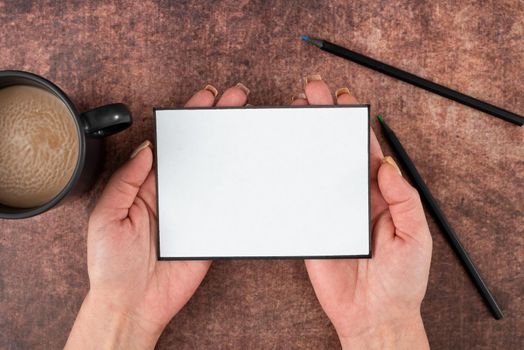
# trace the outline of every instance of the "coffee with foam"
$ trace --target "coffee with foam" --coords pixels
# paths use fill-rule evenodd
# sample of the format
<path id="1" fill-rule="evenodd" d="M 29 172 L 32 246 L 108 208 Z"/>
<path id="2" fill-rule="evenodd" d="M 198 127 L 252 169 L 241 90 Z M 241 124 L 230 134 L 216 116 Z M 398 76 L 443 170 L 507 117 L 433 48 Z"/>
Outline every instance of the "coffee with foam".
<path id="1" fill-rule="evenodd" d="M 42 205 L 50 201 L 65 188 L 72 176 L 78 161 L 79 151 L 79 138 L 77 128 L 71 112 L 61 99 L 47 91 L 36 87 L 24 85 L 16 85 L 0 89 L 0 130 L 2 134 L 0 141 L 0 204 L 18 208 L 28 208 Z"/>

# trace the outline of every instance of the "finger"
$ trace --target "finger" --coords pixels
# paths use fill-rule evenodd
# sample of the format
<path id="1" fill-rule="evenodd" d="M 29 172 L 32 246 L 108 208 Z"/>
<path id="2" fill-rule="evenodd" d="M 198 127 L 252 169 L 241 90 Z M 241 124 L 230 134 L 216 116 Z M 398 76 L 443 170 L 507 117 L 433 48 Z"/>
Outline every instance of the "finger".
<path id="1" fill-rule="evenodd" d="M 389 211 L 395 227 L 395 235 L 404 240 L 411 238 L 421 243 L 430 241 L 431 239 L 427 223 L 419 194 L 401 175 L 397 165 L 391 157 L 385 157 L 382 165 L 380 166 L 378 174 L 378 184 L 381 192 L 385 200 L 389 206 Z"/>
<path id="2" fill-rule="evenodd" d="M 308 102 L 305 94 L 304 93 L 300 93 L 298 94 L 293 96 L 291 102 L 292 100 L 291 105 L 308 105 Z"/>
<path id="3" fill-rule="evenodd" d="M 370 133 L 370 164 L 372 176 L 372 179 L 376 180 L 376 176 L 381 165 L 382 160 L 384 156 L 377 138 L 374 132 L 373 128 L 371 128 Z"/>
<path id="4" fill-rule="evenodd" d="M 218 93 L 217 89 L 213 86 L 208 84 L 201 90 L 196 93 L 189 99 L 185 105 L 185 107 L 209 107 L 213 106 L 216 97 L 217 97 Z"/>
<path id="5" fill-rule="evenodd" d="M 307 259 L 304 260 L 309 277 L 317 293 L 323 290 L 324 285 L 328 290 L 327 286 L 339 285 L 345 281 L 349 281 L 354 282 L 356 277 L 356 270 L 357 260 L 341 259 Z"/>
<path id="6" fill-rule="evenodd" d="M 222 96 L 217 103 L 217 106 L 243 106 L 246 104 L 248 95 L 249 95 L 250 91 L 246 86 L 239 82 L 237 85 L 228 89 L 224 92 Z"/>
<path id="7" fill-rule="evenodd" d="M 141 188 L 138 195 L 152 212 L 156 217 L 157 211 L 156 204 L 157 206 L 156 197 L 156 184 L 155 171 L 153 168 L 148 175 Z"/>
<path id="8" fill-rule="evenodd" d="M 382 162 L 383 154 L 380 146 L 374 132 L 371 127 L 370 134 L 370 169 L 371 192 L 370 190 L 371 198 L 371 219 L 374 224 L 378 217 L 389 208 L 383 197 L 378 186 L 378 172 Z"/>
<path id="9" fill-rule="evenodd" d="M 337 301 L 344 299 L 350 299 L 353 297 L 352 292 L 353 291 L 357 280 L 358 266 L 358 260 L 354 259 L 306 259 L 305 263 L 308 274 L 316 295 L 326 313 L 331 316 L 343 313 L 348 310 L 342 309 L 343 305 Z"/>
<path id="10" fill-rule="evenodd" d="M 371 208 L 371 221 L 373 226 L 379 217 L 385 212 L 387 211 L 388 207 L 379 188 L 377 180 L 371 180 L 370 194 Z M 374 176 L 376 177 L 376 173 Z"/>
<path id="11" fill-rule="evenodd" d="M 320 75 L 309 75 L 305 80 L 305 92 L 308 101 L 310 105 L 331 105 L 334 101 L 328 86 L 322 79 Z"/>
<path id="12" fill-rule="evenodd" d="M 132 154 L 131 159 L 126 162 L 122 167 L 113 174 L 101 196 L 93 212 L 92 218 L 103 218 L 107 221 L 119 221 L 125 219 L 128 215 L 129 208 L 131 207 L 142 185 L 146 179 L 152 168 L 153 160 L 153 155 L 150 141 L 144 141 Z"/>
<path id="13" fill-rule="evenodd" d="M 357 99 L 353 96 L 347 87 L 344 87 L 337 90 L 336 89 L 335 95 L 337 100 L 337 104 L 339 105 L 343 105 L 358 104 L 358 103 Z"/>
<path id="14" fill-rule="evenodd" d="M 388 241 L 389 242 L 395 239 L 395 228 L 393 223 L 391 219 L 390 211 L 386 210 L 381 212 L 374 222 L 372 234 L 372 250 L 375 255 L 379 254 L 381 247 L 385 247 Z"/>

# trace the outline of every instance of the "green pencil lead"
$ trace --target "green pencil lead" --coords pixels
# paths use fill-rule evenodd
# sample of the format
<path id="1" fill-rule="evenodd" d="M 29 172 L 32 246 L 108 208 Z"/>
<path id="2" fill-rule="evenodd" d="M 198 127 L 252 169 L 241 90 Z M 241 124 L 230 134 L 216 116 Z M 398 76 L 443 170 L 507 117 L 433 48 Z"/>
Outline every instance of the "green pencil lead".
<path id="1" fill-rule="evenodd" d="M 378 115 L 376 116 L 380 123 L 384 123 L 383 117 L 380 115 Z"/>

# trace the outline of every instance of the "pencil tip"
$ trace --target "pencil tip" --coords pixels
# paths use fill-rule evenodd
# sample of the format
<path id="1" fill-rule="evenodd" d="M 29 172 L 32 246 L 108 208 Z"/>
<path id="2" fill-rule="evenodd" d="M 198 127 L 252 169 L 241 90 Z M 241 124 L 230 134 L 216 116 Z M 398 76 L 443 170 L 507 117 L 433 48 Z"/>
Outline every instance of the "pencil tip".
<path id="1" fill-rule="evenodd" d="M 380 123 L 383 124 L 384 122 L 383 117 L 380 115 L 378 115 L 376 116 Z"/>
<path id="2" fill-rule="evenodd" d="M 325 43 L 321 40 L 307 35 L 302 35 L 301 38 L 302 40 L 307 42 L 319 48 L 323 48 L 324 44 Z"/>

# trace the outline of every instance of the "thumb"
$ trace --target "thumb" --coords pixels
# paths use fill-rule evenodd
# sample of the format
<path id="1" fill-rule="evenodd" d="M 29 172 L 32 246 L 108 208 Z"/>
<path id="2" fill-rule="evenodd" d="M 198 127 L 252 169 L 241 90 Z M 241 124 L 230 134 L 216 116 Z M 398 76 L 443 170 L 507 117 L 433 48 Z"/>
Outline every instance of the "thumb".
<path id="1" fill-rule="evenodd" d="M 107 220 L 123 220 L 128 216 L 128 212 L 134 201 L 141 187 L 145 181 L 152 167 L 153 161 L 152 146 L 150 141 L 145 141 L 132 153 L 131 158 L 121 168 L 116 171 L 110 179 L 97 204 L 92 214 L 93 217 L 102 217 Z"/>
<path id="2" fill-rule="evenodd" d="M 383 160 L 378 172 L 378 182 L 379 188 L 384 199 L 388 205 L 395 229 L 395 234 L 402 239 L 412 238 L 418 241 L 424 241 L 431 238 L 419 194 L 402 176 L 398 167 L 392 157 L 387 156 Z"/>

